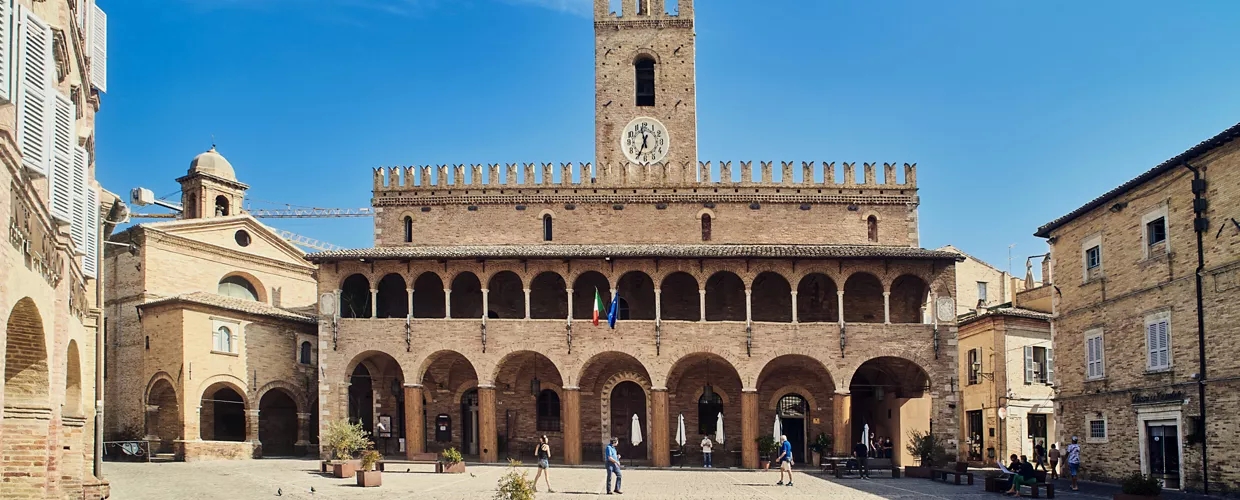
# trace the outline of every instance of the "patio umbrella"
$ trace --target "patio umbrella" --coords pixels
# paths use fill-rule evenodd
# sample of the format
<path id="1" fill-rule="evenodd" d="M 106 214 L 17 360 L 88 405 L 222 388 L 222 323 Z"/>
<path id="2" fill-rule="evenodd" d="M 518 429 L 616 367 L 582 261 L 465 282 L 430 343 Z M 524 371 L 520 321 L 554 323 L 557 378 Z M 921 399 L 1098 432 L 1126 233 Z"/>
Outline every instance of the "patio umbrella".
<path id="1" fill-rule="evenodd" d="M 716 433 L 716 440 L 720 445 L 724 444 L 725 440 L 724 427 L 724 422 L 722 413 L 720 412 L 718 415 L 716 424 L 717 428 Z"/>
<path id="2" fill-rule="evenodd" d="M 685 427 L 684 416 L 682 412 L 678 418 L 678 426 L 676 439 L 676 443 L 682 448 L 686 445 L 686 432 Z"/>
<path id="3" fill-rule="evenodd" d="M 868 423 L 863 426 L 863 432 L 861 441 L 866 447 L 867 451 L 870 451 L 870 446 L 871 444 L 869 438 L 870 433 L 869 431 L 869 427 Z"/>
<path id="4" fill-rule="evenodd" d="M 777 412 L 774 421 L 773 432 L 772 436 L 777 443 L 779 442 L 779 438 L 782 432 L 781 420 Z"/>
<path id="5" fill-rule="evenodd" d="M 640 421 L 638 416 L 635 413 L 632 418 L 630 439 L 633 446 L 637 446 L 643 442 L 640 425 Z"/>

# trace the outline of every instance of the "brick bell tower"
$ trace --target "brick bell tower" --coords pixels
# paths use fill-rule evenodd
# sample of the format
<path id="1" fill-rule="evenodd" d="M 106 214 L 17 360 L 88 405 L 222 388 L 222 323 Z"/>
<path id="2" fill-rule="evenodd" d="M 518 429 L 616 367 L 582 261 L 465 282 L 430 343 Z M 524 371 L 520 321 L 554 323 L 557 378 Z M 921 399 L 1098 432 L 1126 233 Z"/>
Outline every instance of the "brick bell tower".
<path id="1" fill-rule="evenodd" d="M 622 12 L 611 12 L 608 0 L 594 0 L 596 57 L 596 164 L 613 165 L 627 163 L 697 165 L 695 55 L 695 41 L 693 0 L 679 0 L 678 6 L 668 11 L 664 0 L 622 0 Z"/>
<path id="2" fill-rule="evenodd" d="M 213 145 L 211 149 L 195 157 L 186 175 L 175 180 L 182 185 L 182 201 L 183 211 L 181 217 L 185 219 L 193 219 L 235 215 L 242 213 L 242 203 L 249 186 L 237 180 L 232 166 L 223 156 L 218 153 Z"/>

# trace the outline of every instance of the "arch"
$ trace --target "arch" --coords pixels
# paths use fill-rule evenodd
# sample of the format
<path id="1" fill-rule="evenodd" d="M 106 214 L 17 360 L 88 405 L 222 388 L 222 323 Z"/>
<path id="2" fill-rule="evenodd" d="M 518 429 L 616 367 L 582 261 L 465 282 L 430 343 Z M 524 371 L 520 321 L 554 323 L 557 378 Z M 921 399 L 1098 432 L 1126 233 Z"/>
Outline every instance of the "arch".
<path id="1" fill-rule="evenodd" d="M 600 317 L 605 317 L 611 302 L 611 292 L 609 279 L 598 271 L 586 271 L 577 276 L 573 284 L 573 317 L 581 319 L 592 318 L 595 302 L 595 295 L 596 289 L 604 308 L 601 312 Z"/>
<path id="2" fill-rule="evenodd" d="M 262 302 L 258 289 L 251 281 L 241 274 L 234 273 L 234 274 L 227 275 L 220 280 L 217 286 L 217 294 L 219 295 L 251 301 Z"/>
<path id="3" fill-rule="evenodd" d="M 215 216 L 230 216 L 230 201 L 225 195 L 220 195 L 215 198 Z"/>
<path id="4" fill-rule="evenodd" d="M 478 277 L 474 273 L 466 271 L 457 274 L 451 284 L 451 291 L 450 312 L 452 318 L 479 318 L 483 317 L 482 304 L 482 286 Z"/>
<path id="5" fill-rule="evenodd" d="M 427 271 L 421 274 L 414 280 L 413 317 L 418 318 L 445 318 L 445 302 L 443 281 L 437 273 Z"/>
<path id="6" fill-rule="evenodd" d="M 424 429 L 442 415 L 448 419 L 449 433 L 438 433 L 433 426 L 426 434 L 426 452 L 437 452 L 454 446 L 464 454 L 471 454 L 471 449 L 466 444 L 467 438 L 472 438 L 472 443 L 477 444 L 476 395 L 471 409 L 466 398 L 467 394 L 478 387 L 478 373 L 470 360 L 457 351 L 439 350 L 428 355 L 418 366 L 413 380 L 424 387 L 424 419 L 420 422 Z M 471 416 L 467 421 L 461 417 Z"/>
<path id="7" fill-rule="evenodd" d="M 369 279 L 361 274 L 354 274 L 347 277 L 342 283 L 340 293 L 340 299 L 339 316 L 343 318 L 370 318 L 372 310 L 371 303 L 371 296 Z"/>
<path id="8" fill-rule="evenodd" d="M 912 464 L 915 457 L 907 452 L 905 444 L 910 433 L 914 431 L 926 432 L 930 430 L 930 417 L 932 410 L 931 380 L 926 370 L 916 362 L 905 358 L 890 356 L 878 356 L 861 363 L 849 378 L 848 387 L 851 398 L 851 410 L 852 434 L 849 441 L 854 443 L 871 437 L 862 435 L 864 427 L 868 424 L 874 439 L 890 438 L 893 443 L 893 457 L 898 464 Z M 959 429 L 951 429 L 953 435 Z"/>
<path id="9" fill-rule="evenodd" d="M 738 401 L 744 385 L 733 362 L 717 354 L 706 352 L 694 352 L 681 357 L 670 368 L 666 379 L 669 393 L 669 415 L 685 414 L 687 431 L 696 429 L 698 434 L 715 434 L 718 413 L 724 413 L 724 429 L 739 429 L 741 424 L 740 406 L 733 403 Z M 706 395 L 706 387 L 710 387 L 711 396 Z"/>
<path id="10" fill-rule="evenodd" d="M 668 274 L 660 284 L 661 319 L 666 320 L 674 320 L 697 321 L 701 319 L 699 286 L 697 280 L 689 273 L 681 271 Z"/>
<path id="11" fill-rule="evenodd" d="M 561 432 L 561 407 L 559 394 L 555 391 L 550 389 L 543 389 L 539 393 L 536 399 L 536 430 L 540 432 Z"/>
<path id="12" fill-rule="evenodd" d="M 867 272 L 857 272 L 849 276 L 844 285 L 844 306 L 843 310 L 845 322 L 870 323 L 882 323 L 885 317 L 884 308 L 883 285 L 875 275 Z"/>
<path id="13" fill-rule="evenodd" d="M 183 427 L 178 394 L 174 382 L 166 372 L 159 372 L 149 381 L 144 397 L 146 408 L 146 432 L 148 439 L 153 436 L 158 443 L 159 452 L 167 452 L 173 449 L 174 441 L 182 437 Z"/>
<path id="14" fill-rule="evenodd" d="M 405 318 L 408 314 L 408 293 L 405 281 L 401 274 L 391 273 L 384 276 L 378 283 L 376 298 L 376 318 Z"/>
<path id="15" fill-rule="evenodd" d="M 208 441 L 246 441 L 247 435 L 246 409 L 250 409 L 245 397 L 245 390 L 230 381 L 223 380 L 210 385 L 203 391 L 200 403 L 200 439 Z"/>
<path id="16" fill-rule="evenodd" d="M 305 398 L 304 391 L 292 383 L 281 380 L 274 380 L 264 385 L 256 391 L 253 400 L 259 401 L 269 393 L 274 390 L 280 390 L 285 392 L 294 401 L 296 411 L 302 412 L 308 405 Z"/>
<path id="17" fill-rule="evenodd" d="M 543 354 L 532 350 L 514 350 L 503 355 L 495 365 L 491 372 L 491 379 L 497 387 L 505 385 L 515 387 L 517 391 L 522 391 L 521 383 L 530 381 L 533 377 L 537 377 L 540 381 L 552 384 L 556 386 L 563 386 L 563 367 L 555 361 Z"/>
<path id="18" fill-rule="evenodd" d="M 239 346 L 238 337 L 239 331 L 233 331 L 239 325 L 231 324 L 221 324 L 217 329 L 212 332 L 213 338 L 213 351 L 223 353 L 236 353 Z M 147 337 L 147 344 L 149 348 L 149 337 Z"/>
<path id="19" fill-rule="evenodd" d="M 280 456 L 291 456 L 296 454 L 296 444 L 298 440 L 299 422 L 298 418 L 299 406 L 296 399 L 289 390 L 282 387 L 275 387 L 259 396 L 258 435 L 263 457 Z"/>
<path id="20" fill-rule="evenodd" d="M 525 296 L 521 279 L 514 271 L 501 271 L 492 275 L 488 283 L 488 318 L 520 319 L 525 317 Z"/>
<path id="21" fill-rule="evenodd" d="M 917 276 L 909 274 L 899 275 L 892 283 L 890 298 L 890 322 L 895 323 L 921 323 L 923 317 L 922 308 L 927 302 L 929 288 L 924 280 Z"/>
<path id="22" fill-rule="evenodd" d="M 867 228 L 867 233 L 868 241 L 872 243 L 879 243 L 879 234 L 878 219 L 876 215 L 871 215 L 866 218 Z"/>
<path id="23" fill-rule="evenodd" d="M 8 318 L 6 330 L 4 405 L 8 407 L 33 407 L 46 408 L 50 407 L 50 391 L 48 365 L 43 319 L 34 301 L 28 297 L 20 300 L 13 308 Z"/>
<path id="24" fill-rule="evenodd" d="M 303 341 L 300 343 L 299 354 L 299 363 L 308 365 L 313 364 L 313 351 L 312 344 L 308 341 Z"/>
<path id="25" fill-rule="evenodd" d="M 721 271 L 712 275 L 706 282 L 706 321 L 743 321 L 747 319 L 746 308 L 745 283 L 735 274 L 728 271 Z"/>
<path id="26" fill-rule="evenodd" d="M 530 317 L 534 319 L 563 319 L 568 317 L 567 294 L 567 289 L 564 278 L 555 272 L 547 271 L 539 274 L 531 281 L 529 305 Z"/>
<path id="27" fill-rule="evenodd" d="M 82 386 L 79 349 L 76 340 L 70 340 L 67 351 L 65 382 L 65 400 L 62 413 L 69 416 L 80 417 L 84 416 L 82 401 Z"/>
<path id="28" fill-rule="evenodd" d="M 407 215 L 402 218 L 403 232 L 403 241 L 407 243 L 412 243 L 413 239 L 413 218 Z"/>
<path id="29" fill-rule="evenodd" d="M 473 380 L 478 380 L 478 373 L 471 361 L 459 352 L 452 350 L 439 350 L 428 355 L 419 365 L 414 381 L 432 389 L 444 389 L 457 387 L 449 381 L 462 379 Z"/>
<path id="30" fill-rule="evenodd" d="M 648 380 L 642 379 L 637 373 L 625 372 L 614 375 L 607 381 L 601 394 L 603 431 L 603 440 L 613 437 L 620 438 L 618 448 L 622 456 L 631 456 L 640 460 L 647 456 L 650 443 L 650 386 Z M 632 426 L 631 415 L 638 416 L 639 427 L 643 429 L 643 445 L 633 446 L 628 438 L 631 434 Z"/>
<path id="31" fill-rule="evenodd" d="M 711 241 L 712 237 L 713 223 L 713 218 L 711 214 L 702 214 L 700 218 L 701 234 L 701 241 L 706 242 Z"/>
<path id="32" fill-rule="evenodd" d="M 760 273 L 756 276 L 751 287 L 751 293 L 752 315 L 753 321 L 776 322 L 792 322 L 792 300 L 790 284 L 783 276 L 774 272 L 768 271 Z"/>
<path id="33" fill-rule="evenodd" d="M 553 226 L 554 218 L 551 213 L 543 213 L 541 217 L 542 227 L 542 240 L 548 242 L 553 241 Z"/>
<path id="34" fill-rule="evenodd" d="M 810 408 L 816 408 L 821 406 L 814 396 L 814 392 L 802 385 L 798 384 L 790 384 L 778 388 L 771 392 L 771 396 L 763 409 L 767 411 L 777 411 L 780 400 L 788 394 L 796 394 L 806 400 L 807 404 Z"/>
<path id="35" fill-rule="evenodd" d="M 646 54 L 640 54 L 634 59 L 635 89 L 635 105 L 641 107 L 652 107 L 656 105 L 656 62 L 654 58 Z"/>
<path id="36" fill-rule="evenodd" d="M 794 457 L 805 455 L 812 437 L 821 433 L 834 434 L 834 420 L 840 417 L 835 414 L 831 403 L 838 388 L 829 370 L 819 359 L 803 354 L 784 354 L 770 359 L 763 364 L 756 380 L 756 385 L 759 401 L 771 402 L 759 414 L 759 428 L 768 428 L 773 425 L 775 412 L 779 399 L 793 392 L 809 403 L 801 419 L 785 419 L 784 432 L 793 444 Z"/>
<path id="37" fill-rule="evenodd" d="M 798 285 L 797 302 L 798 322 L 806 323 L 819 322 L 838 322 L 839 319 L 837 285 L 830 277 L 822 273 L 810 273 L 802 278 Z"/>
<path id="38" fill-rule="evenodd" d="M 624 310 L 627 304 L 627 315 L 622 315 L 621 319 L 644 320 L 655 320 L 655 303 L 654 284 L 650 276 L 641 271 L 630 271 L 622 275 L 617 285 L 617 293 L 621 298 L 620 309 Z"/>

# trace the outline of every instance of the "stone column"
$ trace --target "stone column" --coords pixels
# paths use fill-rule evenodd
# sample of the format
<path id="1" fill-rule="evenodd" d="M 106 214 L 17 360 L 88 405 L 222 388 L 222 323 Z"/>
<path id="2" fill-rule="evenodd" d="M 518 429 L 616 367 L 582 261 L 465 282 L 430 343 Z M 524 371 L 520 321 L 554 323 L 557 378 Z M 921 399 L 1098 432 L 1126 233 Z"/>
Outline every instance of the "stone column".
<path id="1" fill-rule="evenodd" d="M 479 409 L 480 461 L 484 463 L 493 463 L 498 461 L 497 439 L 496 391 L 494 386 L 488 385 L 478 387 Z"/>
<path id="2" fill-rule="evenodd" d="M 833 400 L 833 419 L 834 451 L 837 456 L 850 456 L 853 444 L 851 416 L 851 397 L 848 391 L 836 391 Z"/>
<path id="3" fill-rule="evenodd" d="M 371 297 L 371 304 L 370 318 L 377 318 L 377 299 L 378 289 L 370 289 Z"/>
<path id="4" fill-rule="evenodd" d="M 670 456 L 668 410 L 668 394 L 666 388 L 651 388 L 652 400 L 651 404 L 650 441 L 651 459 L 653 467 L 670 467 Z"/>
<path id="5" fill-rule="evenodd" d="M 841 326 L 845 324 L 844 317 L 844 291 L 840 289 L 837 293 L 837 301 L 838 321 Z"/>
<path id="6" fill-rule="evenodd" d="M 531 298 L 531 290 L 528 288 L 523 289 L 525 299 L 524 303 L 525 307 L 525 319 L 530 319 L 531 317 L 530 310 L 531 312 L 530 296 Z M 570 295 L 570 301 L 571 299 L 571 293 Z"/>
<path id="7" fill-rule="evenodd" d="M 563 387 L 563 393 L 562 420 L 563 424 L 564 448 L 563 452 L 565 465 L 580 465 L 582 461 L 580 405 L 580 389 L 576 387 Z"/>
<path id="8" fill-rule="evenodd" d="M 798 306 L 797 299 L 798 293 L 795 289 L 791 291 L 792 320 L 792 323 L 798 323 Z"/>
<path id="9" fill-rule="evenodd" d="M 444 319 L 451 318 L 451 302 L 450 304 L 451 288 L 444 288 L 445 312 Z"/>
<path id="10" fill-rule="evenodd" d="M 746 323 L 752 323 L 752 292 L 751 288 L 747 286 L 745 290 Z"/>
<path id="11" fill-rule="evenodd" d="M 706 317 L 706 289 L 699 289 L 700 299 L 700 321 L 705 322 L 707 318 Z"/>
<path id="12" fill-rule="evenodd" d="M 410 384 L 404 386 L 404 400 L 406 444 L 406 459 L 413 460 L 413 454 L 424 452 L 426 438 L 425 433 L 426 425 L 423 418 L 423 389 L 421 385 Z"/>
<path id="13" fill-rule="evenodd" d="M 741 443 L 742 455 L 741 464 L 742 468 L 757 469 L 759 461 L 759 453 L 755 439 L 759 435 L 758 426 L 758 394 L 756 389 L 743 389 L 741 396 Z"/>
<path id="14" fill-rule="evenodd" d="M 246 440 L 252 444 L 253 448 L 253 458 L 261 457 L 261 443 L 259 433 L 259 410 L 253 409 L 246 409 L 246 421 L 247 427 Z"/>
<path id="15" fill-rule="evenodd" d="M 160 441 L 158 425 L 158 417 L 159 405 L 145 405 L 145 435 L 143 439 L 147 441 Z"/>
<path id="16" fill-rule="evenodd" d="M 884 324 L 891 324 L 890 313 L 890 292 L 883 292 L 884 304 Z"/>
<path id="17" fill-rule="evenodd" d="M 414 288 L 407 288 L 407 317 L 412 318 L 414 309 L 413 310 L 414 300 Z"/>
<path id="18" fill-rule="evenodd" d="M 312 430 L 309 425 L 311 413 L 297 413 L 298 427 L 298 440 L 295 444 L 295 450 L 300 454 L 304 454 L 310 445 L 310 439 Z"/>
<path id="19" fill-rule="evenodd" d="M 481 289 L 482 295 L 482 312 L 481 316 L 484 321 L 488 317 L 489 305 L 489 290 L 486 288 Z"/>
<path id="20" fill-rule="evenodd" d="M 654 288 L 655 298 L 655 310 L 656 318 L 655 316 L 656 323 L 661 321 L 661 288 Z"/>
<path id="21" fill-rule="evenodd" d="M 566 288 L 567 300 L 567 318 L 570 323 L 573 318 L 573 298 L 574 290 L 571 288 Z"/>

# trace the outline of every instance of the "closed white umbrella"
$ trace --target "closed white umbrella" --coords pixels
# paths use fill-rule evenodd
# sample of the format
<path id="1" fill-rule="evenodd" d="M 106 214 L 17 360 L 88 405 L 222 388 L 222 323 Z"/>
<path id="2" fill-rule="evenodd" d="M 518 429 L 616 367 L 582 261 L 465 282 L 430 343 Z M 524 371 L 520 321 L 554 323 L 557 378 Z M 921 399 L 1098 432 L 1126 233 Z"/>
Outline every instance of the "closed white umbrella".
<path id="1" fill-rule="evenodd" d="M 640 425 L 640 421 L 637 414 L 634 414 L 632 418 L 630 439 L 633 446 L 637 446 L 643 442 Z"/>
<path id="2" fill-rule="evenodd" d="M 720 412 L 718 415 L 716 424 L 717 428 L 716 435 L 716 440 L 718 444 L 722 445 L 725 441 L 724 426 L 724 422 L 722 413 Z"/>
<path id="3" fill-rule="evenodd" d="M 782 427 L 781 420 L 777 412 L 774 421 L 773 431 L 772 435 L 774 439 L 778 444 L 779 438 L 782 434 Z"/>
<path id="4" fill-rule="evenodd" d="M 676 443 L 682 448 L 686 445 L 686 434 L 684 416 L 682 412 L 678 418 L 678 426 L 676 439 Z"/>
<path id="5" fill-rule="evenodd" d="M 866 446 L 867 452 L 870 451 L 870 446 L 871 444 L 869 438 L 870 433 L 869 431 L 869 427 L 868 423 L 863 426 L 863 433 L 861 441 Z"/>

